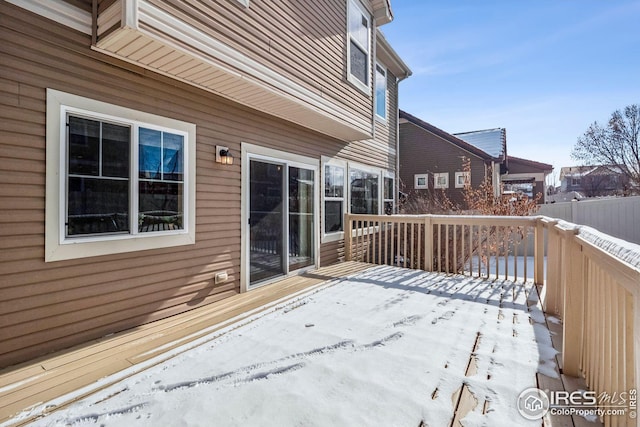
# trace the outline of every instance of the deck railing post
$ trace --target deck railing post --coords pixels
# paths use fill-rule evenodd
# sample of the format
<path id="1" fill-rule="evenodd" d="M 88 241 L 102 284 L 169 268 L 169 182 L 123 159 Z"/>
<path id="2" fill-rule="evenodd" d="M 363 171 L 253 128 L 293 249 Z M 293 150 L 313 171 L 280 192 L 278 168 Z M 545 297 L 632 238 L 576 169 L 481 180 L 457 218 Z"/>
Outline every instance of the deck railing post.
<path id="1" fill-rule="evenodd" d="M 349 213 L 345 213 L 344 217 L 345 233 L 344 237 L 345 251 L 345 261 L 352 261 L 352 222 Z"/>
<path id="2" fill-rule="evenodd" d="M 544 285 L 544 226 L 540 218 L 536 221 L 535 229 L 534 242 L 534 283 L 537 285 Z"/>
<path id="3" fill-rule="evenodd" d="M 554 227 L 557 221 L 548 221 L 547 226 L 548 245 L 547 252 L 547 279 L 544 285 L 542 299 L 543 310 L 548 313 L 558 314 L 558 290 L 560 286 L 559 280 L 560 256 L 560 252 L 559 248 L 560 242 L 559 232 Z"/>
<path id="4" fill-rule="evenodd" d="M 563 363 L 563 373 L 576 377 L 580 377 L 580 362 L 583 345 L 583 327 L 585 318 L 585 292 L 584 261 L 581 246 L 575 237 L 578 232 L 577 228 L 564 231 L 564 253 L 562 257 L 565 264 L 565 270 L 563 274 L 564 289 L 563 304 L 563 347 L 562 351 Z"/>
<path id="5" fill-rule="evenodd" d="M 429 272 L 433 271 L 433 224 L 431 215 L 425 215 L 424 251 L 424 270 Z"/>

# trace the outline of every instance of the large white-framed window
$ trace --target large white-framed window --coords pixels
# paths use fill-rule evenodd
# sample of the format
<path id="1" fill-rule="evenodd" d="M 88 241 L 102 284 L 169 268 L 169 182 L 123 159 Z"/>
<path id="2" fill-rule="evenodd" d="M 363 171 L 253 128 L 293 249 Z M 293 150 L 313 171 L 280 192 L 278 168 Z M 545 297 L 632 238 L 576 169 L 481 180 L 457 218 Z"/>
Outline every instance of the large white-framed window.
<path id="1" fill-rule="evenodd" d="M 434 188 L 437 189 L 448 189 L 449 187 L 449 174 L 448 172 L 445 172 L 441 173 L 435 173 L 433 174 L 434 178 Z"/>
<path id="2" fill-rule="evenodd" d="M 344 228 L 343 219 L 345 213 L 364 214 L 382 214 L 392 212 L 395 207 L 394 175 L 391 171 L 377 167 L 365 165 L 355 162 L 331 158 L 322 156 L 322 199 L 323 212 L 322 241 L 327 242 L 339 240 L 344 238 Z"/>
<path id="3" fill-rule="evenodd" d="M 385 68 L 377 62 L 376 66 L 375 81 L 375 111 L 376 119 L 385 123 L 387 119 L 387 72 Z"/>
<path id="4" fill-rule="evenodd" d="M 382 172 L 378 169 L 361 165 L 349 164 L 349 212 L 353 214 L 380 214 L 381 205 L 380 200 L 381 184 L 380 180 Z"/>
<path id="5" fill-rule="evenodd" d="M 45 262 L 192 244 L 195 244 L 195 125 L 190 123 L 122 107 L 54 90 L 47 88 L 47 136 Z"/>
<path id="6" fill-rule="evenodd" d="M 347 0 L 347 75 L 348 80 L 365 93 L 369 93 L 371 85 L 370 78 L 371 73 L 370 69 L 371 59 L 371 17 L 369 13 L 357 0 Z"/>
<path id="7" fill-rule="evenodd" d="M 428 174 L 415 174 L 414 177 L 414 189 L 428 189 L 428 180 L 429 178 Z"/>
<path id="8" fill-rule="evenodd" d="M 463 188 L 467 185 L 471 185 L 471 176 L 470 171 L 458 171 L 460 172 L 455 172 L 455 188 Z"/>

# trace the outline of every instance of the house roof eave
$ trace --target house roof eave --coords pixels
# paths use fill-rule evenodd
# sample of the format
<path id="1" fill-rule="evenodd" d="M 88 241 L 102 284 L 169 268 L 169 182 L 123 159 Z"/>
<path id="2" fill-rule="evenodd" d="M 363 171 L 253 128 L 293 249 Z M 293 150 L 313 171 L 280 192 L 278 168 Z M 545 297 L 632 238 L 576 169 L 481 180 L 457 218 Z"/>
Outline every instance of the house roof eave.
<path id="1" fill-rule="evenodd" d="M 386 66 L 398 79 L 400 81 L 405 79 L 412 75 L 412 71 L 397 53 L 389 43 L 382 32 L 378 29 L 376 32 L 376 59 Z"/>
<path id="2" fill-rule="evenodd" d="M 452 144 L 485 161 L 492 162 L 502 162 L 502 159 L 494 157 L 472 145 L 450 134 L 445 131 L 402 110 L 399 110 L 399 115 L 400 119 L 404 119 L 408 122 L 425 130 Z"/>

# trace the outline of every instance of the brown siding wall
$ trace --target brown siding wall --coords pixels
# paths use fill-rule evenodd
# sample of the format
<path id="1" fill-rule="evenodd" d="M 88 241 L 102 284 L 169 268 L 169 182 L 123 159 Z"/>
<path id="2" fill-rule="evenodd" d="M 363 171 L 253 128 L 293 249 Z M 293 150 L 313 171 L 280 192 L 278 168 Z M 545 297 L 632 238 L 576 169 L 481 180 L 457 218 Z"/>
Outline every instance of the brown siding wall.
<path id="1" fill-rule="evenodd" d="M 168 316 L 239 293 L 241 176 L 241 141 L 316 158 L 322 155 L 393 168 L 390 156 L 371 147 L 364 157 L 359 148 L 240 106 L 206 92 L 90 50 L 90 37 L 47 20 L 0 0 L 0 177 L 0 363 L 3 367 L 35 356 Z M 196 163 L 197 186 L 196 245 L 49 263 L 44 263 L 45 184 L 45 131 L 46 87 L 197 124 Z M 228 146 L 237 157 L 233 166 L 222 166 L 214 162 L 216 144 Z M 228 283 L 213 286 L 213 275 L 225 269 L 231 277 Z M 339 253 L 340 248 L 323 244 L 322 254 Z"/>
<path id="2" fill-rule="evenodd" d="M 373 165 L 388 170 L 394 171 L 396 163 L 396 140 L 398 115 L 398 84 L 394 75 L 388 71 L 387 82 L 387 111 L 388 117 L 385 123 L 376 120 L 374 140 L 359 141 L 349 144 L 349 148 L 354 152 L 347 158 L 340 154 L 338 158 L 357 161 L 361 163 Z M 344 240 L 322 243 L 320 252 L 321 266 L 330 265 L 344 260 Z M 321 222 L 325 219 L 321 212 Z M 321 211 L 325 207 L 321 205 Z M 345 204 L 350 202 L 346 199 Z"/>
<path id="3" fill-rule="evenodd" d="M 471 159 L 471 184 L 474 188 L 481 183 L 485 175 L 485 165 L 483 160 L 474 155 L 411 123 L 400 123 L 400 153 L 399 174 L 401 182 L 400 190 L 414 197 L 418 195 L 426 196 L 433 193 L 433 173 L 449 172 L 449 188 L 446 195 L 454 202 L 462 205 L 463 201 L 462 189 L 455 187 L 455 172 L 462 171 L 462 156 Z M 429 174 L 429 190 L 414 189 L 414 174 Z"/>
<path id="4" fill-rule="evenodd" d="M 517 160 L 509 159 L 508 164 L 509 173 L 513 174 L 526 173 L 542 173 L 545 171 L 543 170 L 524 163 L 518 162 Z"/>
<path id="5" fill-rule="evenodd" d="M 346 80 L 346 34 L 347 0 L 301 0 L 285 2 L 276 2 L 269 0 L 251 0 L 250 7 L 245 8 L 235 0 L 212 0 L 204 2 L 200 0 L 149 0 L 156 6 L 178 16 L 186 22 L 236 50 L 345 108 L 370 121 L 372 117 L 372 99 L 370 94 L 364 94 Z"/>
<path id="6" fill-rule="evenodd" d="M 339 241 L 323 243 L 321 246 L 320 257 L 320 265 L 325 266 L 335 264 L 339 262 L 344 261 L 344 240 L 339 240 Z"/>
<path id="7" fill-rule="evenodd" d="M 65 2 L 89 12 L 93 11 L 92 10 L 92 0 L 64 0 Z"/>
<path id="8" fill-rule="evenodd" d="M 387 83 L 388 94 L 387 99 L 388 113 L 388 117 L 386 122 L 375 121 L 375 131 L 374 138 L 370 140 L 357 141 L 349 144 L 349 148 L 354 151 L 353 155 L 357 155 L 358 161 L 366 164 L 370 164 L 386 168 L 390 165 L 395 169 L 396 157 L 395 151 L 396 147 L 397 113 L 398 109 L 398 90 L 395 76 L 388 72 Z"/>

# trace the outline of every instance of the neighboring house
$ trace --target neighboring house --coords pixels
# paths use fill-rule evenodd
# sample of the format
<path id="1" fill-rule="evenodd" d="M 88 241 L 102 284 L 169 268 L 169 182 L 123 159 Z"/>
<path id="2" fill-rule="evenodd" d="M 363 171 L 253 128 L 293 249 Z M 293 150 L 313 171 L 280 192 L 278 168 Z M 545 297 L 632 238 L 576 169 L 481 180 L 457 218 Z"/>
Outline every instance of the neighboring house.
<path id="1" fill-rule="evenodd" d="M 460 205 L 464 203 L 463 192 L 466 180 L 473 187 L 479 186 L 494 165 L 499 172 L 499 164 L 503 161 L 502 157 L 493 156 L 475 146 L 424 121 L 408 113 L 400 110 L 400 135 L 399 174 L 402 185 L 401 191 L 410 194 L 422 195 L 428 197 L 437 196 L 437 191 L 443 191 L 451 201 Z M 464 158 L 469 159 L 471 168 L 470 174 L 463 170 L 463 164 Z M 499 195 L 500 187 L 497 183 L 493 188 Z"/>
<path id="2" fill-rule="evenodd" d="M 561 167 L 560 180 L 561 184 L 560 189 L 561 194 L 573 192 L 579 193 L 585 197 L 594 197 L 624 195 L 629 193 L 631 187 L 628 177 L 624 174 L 621 166 L 615 165 L 594 165 L 590 166 L 583 166 Z"/>
<path id="3" fill-rule="evenodd" d="M 525 194 L 530 198 L 534 197 L 538 194 L 542 195 L 538 203 L 545 203 L 547 195 L 546 186 L 546 177 L 553 172 L 553 165 L 516 157 L 508 155 L 508 172 L 500 177 L 505 191 L 513 191 Z"/>
<path id="4" fill-rule="evenodd" d="M 397 84 L 411 73 L 377 29 L 393 19 L 388 0 L 355 0 L 275 2 L 264 0 L 223 0 L 164 2 L 141 0 L 0 0 L 2 138 L 0 144 L 1 229 L 0 266 L 0 367 L 172 315 L 243 292 L 304 269 L 337 262 L 343 253 L 343 216 L 346 211 L 379 214 L 394 209 L 397 142 Z"/>
<path id="5" fill-rule="evenodd" d="M 492 161 L 490 167 L 492 174 L 492 182 L 494 185 L 494 193 L 497 197 L 500 193 L 501 183 L 501 176 L 507 172 L 508 168 L 507 146 L 506 129 L 501 128 L 488 129 L 452 134 L 455 136 L 474 146 L 483 151 L 492 157 Z"/>

